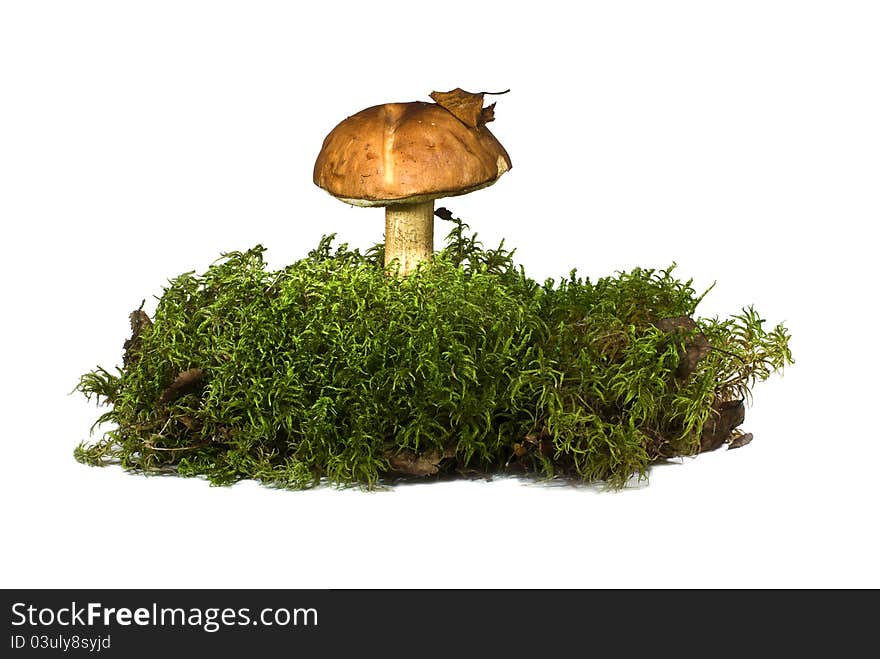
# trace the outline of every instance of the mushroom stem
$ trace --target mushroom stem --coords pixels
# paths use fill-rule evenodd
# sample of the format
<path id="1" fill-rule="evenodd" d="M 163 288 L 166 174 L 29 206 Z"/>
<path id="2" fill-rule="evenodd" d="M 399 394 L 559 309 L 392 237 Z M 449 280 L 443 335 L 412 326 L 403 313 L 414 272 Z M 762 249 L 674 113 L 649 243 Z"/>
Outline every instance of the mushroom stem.
<path id="1" fill-rule="evenodd" d="M 385 267 L 397 258 L 400 264 L 399 275 L 406 275 L 415 270 L 418 263 L 430 259 L 433 252 L 434 203 L 432 199 L 427 201 L 415 203 L 390 205 L 386 207 L 385 252 Z"/>

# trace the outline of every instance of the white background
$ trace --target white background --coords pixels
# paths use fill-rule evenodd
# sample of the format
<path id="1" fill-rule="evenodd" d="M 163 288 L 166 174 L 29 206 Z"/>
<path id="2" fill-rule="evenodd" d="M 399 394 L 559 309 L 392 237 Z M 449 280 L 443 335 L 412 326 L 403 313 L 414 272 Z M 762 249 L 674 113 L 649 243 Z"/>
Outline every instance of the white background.
<path id="1" fill-rule="evenodd" d="M 2 392 L 2 587 L 878 587 L 877 475 L 877 239 L 870 234 L 880 214 L 880 12 L 874 2 L 431 2 L 43 2 L 32 0 L 0 4 L 0 219 L 2 223 Z M 311 170 L 323 137 L 337 122 L 364 107 L 390 101 L 427 100 L 430 91 L 513 89 L 499 99 L 493 131 L 510 152 L 515 167 L 491 188 L 441 203 L 469 222 L 489 245 L 504 237 L 534 278 L 559 277 L 575 267 L 592 278 L 635 267 L 677 267 L 699 290 L 718 282 L 699 310 L 702 316 L 727 315 L 752 302 L 770 323 L 787 322 L 797 365 L 757 388 L 743 428 L 756 436 L 751 446 L 653 468 L 649 483 L 620 492 L 504 480 L 418 485 L 377 493 L 326 488 L 305 492 L 277 491 L 249 483 L 218 489 L 199 479 L 153 478 L 81 466 L 71 456 L 100 411 L 70 391 L 85 370 L 119 364 L 130 312 L 146 297 L 149 312 L 168 277 L 209 265 L 221 252 L 264 244 L 273 268 L 302 257 L 327 232 L 362 248 L 382 239 L 382 210 L 346 207 L 311 184 Z"/>

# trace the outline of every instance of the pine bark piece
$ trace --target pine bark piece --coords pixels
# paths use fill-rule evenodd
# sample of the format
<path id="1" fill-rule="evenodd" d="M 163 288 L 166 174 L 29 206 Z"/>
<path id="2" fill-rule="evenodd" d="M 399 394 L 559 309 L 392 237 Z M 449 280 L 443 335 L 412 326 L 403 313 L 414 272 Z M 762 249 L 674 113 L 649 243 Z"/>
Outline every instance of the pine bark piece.
<path id="1" fill-rule="evenodd" d="M 698 363 L 711 351 L 711 345 L 694 320 L 686 316 L 659 319 L 655 324 L 658 329 L 672 335 L 691 335 L 679 346 L 679 363 L 675 374 L 678 379 L 685 379 L 696 370 Z"/>
<path id="2" fill-rule="evenodd" d="M 717 449 L 730 439 L 734 429 L 743 423 L 745 415 L 745 408 L 743 400 L 724 401 L 714 406 L 709 418 L 704 425 L 701 440 L 701 453 Z"/>
<path id="3" fill-rule="evenodd" d="M 125 341 L 123 347 L 123 365 L 127 366 L 136 362 L 140 355 L 142 341 L 141 336 L 144 331 L 152 327 L 152 322 L 147 314 L 141 309 L 137 309 L 129 315 L 130 324 L 132 333 L 130 338 Z"/>
<path id="4" fill-rule="evenodd" d="M 163 403 L 168 403 L 196 390 L 201 386 L 206 378 L 205 372 L 200 368 L 192 368 L 180 373 L 169 386 L 164 389 L 159 400 Z"/>

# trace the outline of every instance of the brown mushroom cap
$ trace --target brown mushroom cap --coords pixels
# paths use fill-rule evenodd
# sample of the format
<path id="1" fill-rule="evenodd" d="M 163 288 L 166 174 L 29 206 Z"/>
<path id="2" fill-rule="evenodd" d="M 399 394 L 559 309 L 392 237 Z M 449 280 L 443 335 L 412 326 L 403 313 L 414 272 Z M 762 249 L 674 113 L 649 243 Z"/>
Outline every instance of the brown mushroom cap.
<path id="1" fill-rule="evenodd" d="M 313 182 L 344 202 L 360 206 L 386 206 L 398 203 L 412 203 L 462 194 L 491 185 L 512 166 L 506 150 L 485 126 L 472 128 L 435 103 L 411 102 L 386 104 L 368 108 L 342 121 L 326 137 L 314 168 Z"/>

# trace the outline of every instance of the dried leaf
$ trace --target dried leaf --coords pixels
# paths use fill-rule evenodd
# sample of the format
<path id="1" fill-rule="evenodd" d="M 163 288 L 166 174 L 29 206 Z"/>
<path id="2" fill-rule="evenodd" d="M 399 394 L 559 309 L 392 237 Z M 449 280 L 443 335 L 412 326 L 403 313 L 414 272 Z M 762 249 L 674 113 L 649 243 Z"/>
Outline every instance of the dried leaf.
<path id="1" fill-rule="evenodd" d="M 481 110 L 479 119 L 478 120 L 478 125 L 483 126 L 488 123 L 494 120 L 494 110 L 496 103 L 492 103 Z"/>
<path id="2" fill-rule="evenodd" d="M 444 220 L 449 221 L 453 221 L 453 215 L 451 211 L 444 207 L 439 207 L 434 211 L 434 215 Z"/>
<path id="3" fill-rule="evenodd" d="M 196 390 L 203 382 L 206 376 L 205 372 L 199 368 L 192 368 L 180 373 L 168 387 L 161 394 L 160 401 L 164 403 L 172 401 Z"/>
<path id="4" fill-rule="evenodd" d="M 437 104 L 444 108 L 465 124 L 473 128 L 477 128 L 482 111 L 484 93 L 471 93 L 457 88 L 448 92 L 433 92 L 429 95 Z"/>
<path id="5" fill-rule="evenodd" d="M 508 93 L 510 89 L 500 92 L 481 92 L 473 93 L 464 91 L 460 87 L 448 92 L 433 92 L 429 95 L 436 103 L 451 113 L 464 123 L 473 128 L 479 128 L 494 120 L 494 103 L 484 108 L 482 107 L 484 95 L 500 95 Z"/>
<path id="6" fill-rule="evenodd" d="M 199 420 L 190 415 L 185 414 L 177 417 L 176 419 L 190 431 L 196 430 L 200 425 Z"/>
<path id="7" fill-rule="evenodd" d="M 385 456 L 388 461 L 392 471 L 411 476 L 429 476 L 438 473 L 440 465 L 443 460 L 454 456 L 454 449 L 449 448 L 443 451 L 433 450 L 420 454 L 405 449 L 398 452 L 386 451 Z"/>
<path id="8" fill-rule="evenodd" d="M 728 446 L 728 450 L 742 447 L 748 444 L 752 441 L 753 437 L 753 433 L 747 433 L 736 436 L 730 442 Z"/>

